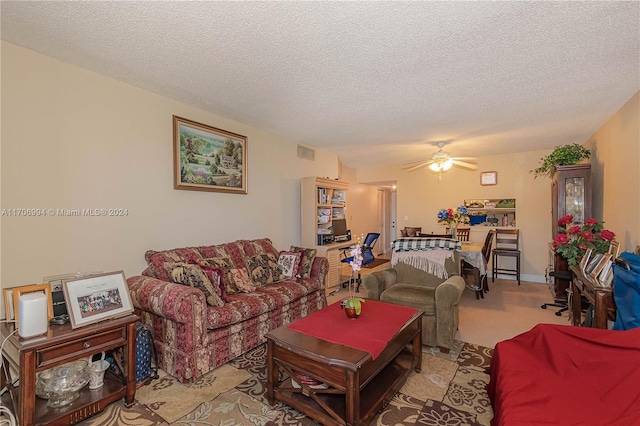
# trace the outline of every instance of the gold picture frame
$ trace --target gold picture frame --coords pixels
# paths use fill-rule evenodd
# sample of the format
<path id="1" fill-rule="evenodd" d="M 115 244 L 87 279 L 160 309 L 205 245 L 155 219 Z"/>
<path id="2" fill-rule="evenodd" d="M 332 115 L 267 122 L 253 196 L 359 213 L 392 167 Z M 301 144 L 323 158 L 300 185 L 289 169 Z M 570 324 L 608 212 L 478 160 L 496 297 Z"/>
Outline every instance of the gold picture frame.
<path id="1" fill-rule="evenodd" d="M 7 321 L 11 321 L 15 319 L 15 313 L 13 301 L 13 288 L 3 288 L 3 299 L 5 311 L 5 318 Z"/>
<path id="2" fill-rule="evenodd" d="M 615 241 L 610 241 L 610 244 L 608 252 L 609 253 L 612 255 L 612 259 L 614 259 L 618 257 L 619 251 L 619 246 L 620 246 L 619 242 Z"/>
<path id="3" fill-rule="evenodd" d="M 41 284 L 36 284 L 12 287 L 3 289 L 3 295 L 5 310 L 5 316 L 7 320 L 13 320 L 17 326 L 19 315 L 18 309 L 19 305 L 19 297 L 24 294 L 35 292 L 43 292 L 47 298 L 47 318 L 50 319 L 54 316 L 53 311 L 52 294 L 50 284 L 46 283 Z"/>
<path id="4" fill-rule="evenodd" d="M 247 137 L 173 115 L 174 189 L 223 192 L 241 194 L 247 194 Z"/>
<path id="5" fill-rule="evenodd" d="M 609 262 L 613 256 L 609 253 L 604 253 L 600 258 L 594 268 L 590 271 L 589 275 L 594 279 L 597 279 L 598 276 L 608 261 Z"/>

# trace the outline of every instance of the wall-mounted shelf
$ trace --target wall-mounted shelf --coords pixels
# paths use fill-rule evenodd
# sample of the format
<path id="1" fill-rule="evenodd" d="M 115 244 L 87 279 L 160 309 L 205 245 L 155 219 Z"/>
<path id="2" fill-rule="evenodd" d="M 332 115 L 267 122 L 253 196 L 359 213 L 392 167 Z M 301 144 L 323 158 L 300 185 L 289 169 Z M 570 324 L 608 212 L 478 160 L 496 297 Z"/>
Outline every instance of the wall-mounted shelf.
<path id="1" fill-rule="evenodd" d="M 515 213 L 516 209 L 514 208 L 468 208 L 469 213 L 470 212 L 485 212 L 488 214 L 513 213 Z"/>
<path id="2" fill-rule="evenodd" d="M 485 220 L 489 223 L 489 219 L 497 219 L 500 221 L 492 223 L 492 226 L 498 225 L 503 225 L 503 218 L 496 218 L 497 215 L 507 215 L 507 227 L 514 227 L 516 220 L 516 199 L 465 199 L 464 204 L 470 213 L 477 213 L 474 215 L 470 215 L 471 223 L 472 226 L 482 224 Z"/>

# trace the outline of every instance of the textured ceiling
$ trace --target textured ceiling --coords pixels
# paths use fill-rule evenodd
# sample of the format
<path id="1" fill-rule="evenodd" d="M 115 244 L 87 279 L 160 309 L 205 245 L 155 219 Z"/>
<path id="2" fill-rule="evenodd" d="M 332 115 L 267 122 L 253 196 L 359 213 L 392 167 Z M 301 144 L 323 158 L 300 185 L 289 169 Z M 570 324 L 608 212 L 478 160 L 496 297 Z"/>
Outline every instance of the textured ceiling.
<path id="1" fill-rule="evenodd" d="M 113 2 L 102 1 L 66 2 L 1 1 L 1 39 L 293 140 L 291 141 L 337 153 L 345 165 L 357 168 L 413 161 L 436 151 L 435 141 L 450 141 L 445 149 L 457 156 L 480 156 L 548 148 L 567 143 L 582 143 L 640 88 L 640 5 L 639 1 L 571 2 Z"/>

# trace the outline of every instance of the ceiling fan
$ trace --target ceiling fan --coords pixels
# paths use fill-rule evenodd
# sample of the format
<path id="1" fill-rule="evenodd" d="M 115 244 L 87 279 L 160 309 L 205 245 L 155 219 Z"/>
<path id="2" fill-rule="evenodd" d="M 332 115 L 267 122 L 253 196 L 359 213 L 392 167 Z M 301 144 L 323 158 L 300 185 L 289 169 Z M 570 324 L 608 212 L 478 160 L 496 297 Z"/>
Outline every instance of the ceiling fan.
<path id="1" fill-rule="evenodd" d="M 431 155 L 430 159 L 403 164 L 403 169 L 410 171 L 426 166 L 431 170 L 435 172 L 440 172 L 449 170 L 454 165 L 472 170 L 476 170 L 478 165 L 466 161 L 475 161 L 477 158 L 469 157 L 453 157 L 447 152 L 442 150 L 446 142 L 438 142 L 437 145 L 439 149 L 437 152 Z"/>

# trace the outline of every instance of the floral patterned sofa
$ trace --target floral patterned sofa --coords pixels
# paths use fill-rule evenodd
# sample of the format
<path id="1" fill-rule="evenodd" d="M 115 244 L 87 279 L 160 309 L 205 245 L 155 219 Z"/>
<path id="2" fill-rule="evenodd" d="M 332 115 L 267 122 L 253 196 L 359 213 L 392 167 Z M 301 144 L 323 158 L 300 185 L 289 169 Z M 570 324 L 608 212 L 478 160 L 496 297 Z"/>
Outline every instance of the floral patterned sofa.
<path id="1" fill-rule="evenodd" d="M 181 248 L 164 251 L 146 251 L 145 256 L 148 266 L 140 276 L 130 277 L 127 281 L 136 314 L 140 316 L 142 322 L 153 327 L 159 367 L 183 382 L 191 381 L 266 341 L 265 336 L 271 330 L 299 319 L 326 306 L 325 282 L 328 269 L 328 259 L 315 256 L 315 250 L 292 247 L 288 253 L 280 253 L 268 238 L 254 240 L 241 240 L 218 245 Z M 278 262 L 281 254 L 292 256 L 300 261 L 299 266 L 294 265 L 297 273 L 289 278 L 284 276 Z"/>

